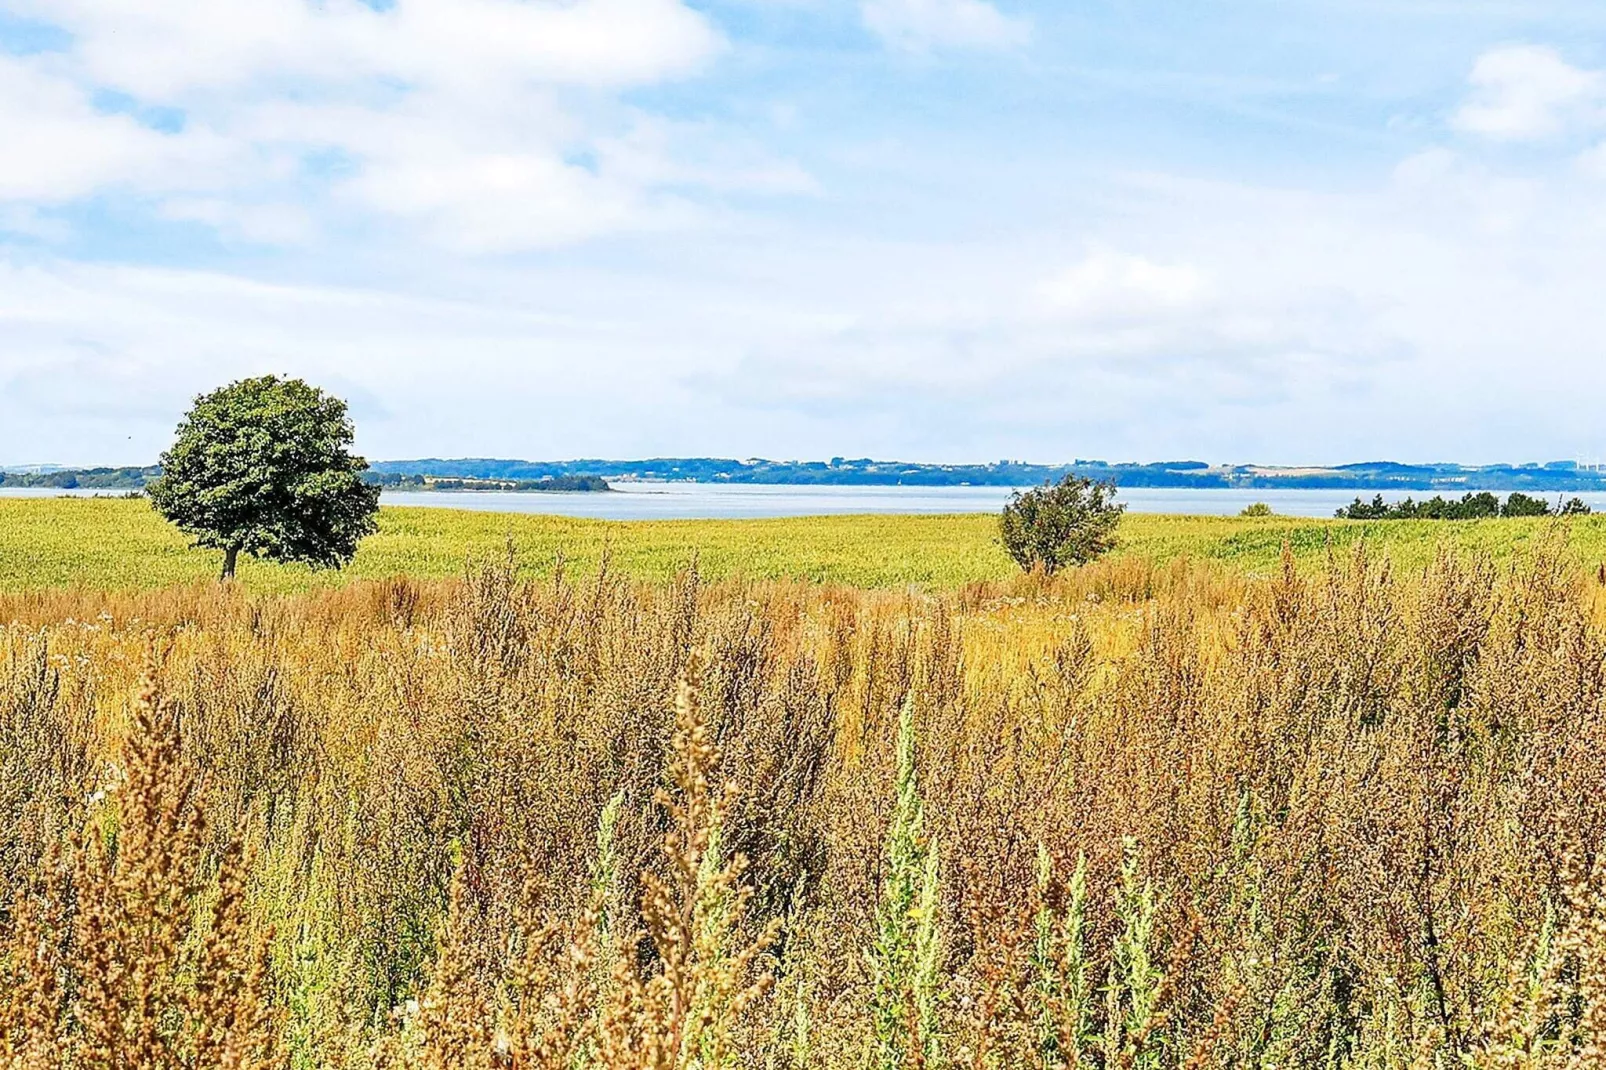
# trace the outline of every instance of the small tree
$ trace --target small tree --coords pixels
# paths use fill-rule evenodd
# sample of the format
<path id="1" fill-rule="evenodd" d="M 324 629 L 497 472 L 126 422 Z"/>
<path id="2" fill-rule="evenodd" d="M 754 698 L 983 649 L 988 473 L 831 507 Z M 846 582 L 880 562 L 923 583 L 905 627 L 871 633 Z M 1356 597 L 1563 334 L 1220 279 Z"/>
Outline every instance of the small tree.
<path id="1" fill-rule="evenodd" d="M 146 489 L 156 509 L 204 547 L 224 550 L 222 578 L 233 577 L 239 552 L 281 562 L 300 561 L 316 567 L 338 567 L 350 561 L 361 538 L 374 531 L 380 488 L 366 484 L 360 476 L 368 464 L 348 451 L 354 434 L 345 403 L 298 379 L 268 376 L 242 380 L 200 397 L 180 425 L 174 445 L 161 457 L 162 475 Z"/>
<path id="2" fill-rule="evenodd" d="M 1040 567 L 1050 575 L 1066 564 L 1081 565 L 1114 548 L 1115 531 L 1126 506 L 1114 504 L 1115 484 L 1067 475 L 1056 484 L 1051 482 L 1025 492 L 1016 492 L 1004 509 L 1000 523 L 1002 542 L 1013 559 L 1025 570 Z"/>

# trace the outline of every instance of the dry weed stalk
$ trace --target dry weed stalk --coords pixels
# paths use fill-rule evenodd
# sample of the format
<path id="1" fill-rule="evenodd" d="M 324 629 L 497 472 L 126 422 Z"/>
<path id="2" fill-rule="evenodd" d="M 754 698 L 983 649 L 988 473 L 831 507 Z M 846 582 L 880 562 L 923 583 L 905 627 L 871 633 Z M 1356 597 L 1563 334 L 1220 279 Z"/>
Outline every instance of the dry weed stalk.
<path id="1" fill-rule="evenodd" d="M 700 702 L 704 655 L 694 651 L 677 683 L 669 778 L 673 790 L 660 790 L 655 798 L 671 822 L 662 845 L 667 874 L 647 873 L 641 911 L 657 966 L 645 980 L 634 971 L 616 975 L 622 991 L 604 1017 L 602 1055 L 609 1070 L 708 1070 L 739 1065 L 738 1031 L 749 1008 L 769 990 L 774 980 L 763 959 L 780 934 L 780 921 L 774 918 L 753 934 L 743 933 L 753 889 L 744 882 L 747 860 L 738 854 L 726 861 L 720 846 L 739 791 L 734 781 L 717 789 L 712 782 L 720 759 Z"/>
<path id="2" fill-rule="evenodd" d="M 1506 563 L 1448 552 L 1419 573 L 1391 568 L 1360 548 L 1258 578 L 1214 564 L 1110 561 L 1055 579 L 970 587 L 953 598 L 789 584 L 632 583 L 615 575 L 528 581 L 506 559 L 459 582 L 370 585 L 283 599 L 189 589 L 140 594 L 55 593 L 5 600 L 0 627 L 0 970 L 0 1054 L 10 1066 L 185 1065 L 269 1060 L 279 1020 L 294 1070 L 400 1062 L 576 1070 L 726 1066 L 794 1068 L 975 1064 L 1067 1068 L 1512 1066 L 1541 1070 L 1598 1063 L 1604 1012 L 1599 858 L 1606 852 L 1606 602 L 1548 541 Z M 166 645 L 161 703 L 148 696 L 125 725 L 116 694 L 133 685 L 151 641 Z M 110 765 L 122 770 L 105 799 L 85 804 L 84 776 Z M 281 932 L 269 960 L 256 934 Z"/>
<path id="3" fill-rule="evenodd" d="M 115 787 L 105 830 L 92 823 L 88 835 L 70 837 L 64 852 L 47 854 L 36 885 L 15 913 L 10 966 L 16 976 L 0 1016 L 13 1064 L 112 1070 L 172 1068 L 247 1070 L 277 1065 L 277 1014 L 270 1008 L 266 937 L 249 922 L 245 902 L 246 861 L 237 841 L 225 846 L 210 897 L 204 872 L 206 823 L 197 804 L 198 774 L 182 753 L 175 711 L 158 694 L 150 668 L 137 695 L 121 753 L 122 782 Z"/>

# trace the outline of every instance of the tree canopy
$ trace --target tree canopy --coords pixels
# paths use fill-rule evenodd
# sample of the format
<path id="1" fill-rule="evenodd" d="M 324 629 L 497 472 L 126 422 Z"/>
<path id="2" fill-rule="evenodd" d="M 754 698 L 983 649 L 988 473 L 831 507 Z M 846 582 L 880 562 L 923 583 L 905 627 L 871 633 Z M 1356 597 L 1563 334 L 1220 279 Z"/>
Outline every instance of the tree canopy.
<path id="1" fill-rule="evenodd" d="M 162 475 L 146 489 L 157 510 L 204 547 L 224 550 L 223 576 L 232 577 L 239 552 L 279 562 L 302 562 L 319 568 L 339 567 L 352 559 L 360 539 L 374 531 L 380 489 L 362 481 L 367 462 L 349 452 L 355 433 L 344 402 L 303 381 L 269 376 L 241 380 L 198 398 L 178 429 L 175 444 L 161 457 Z"/>
<path id="2" fill-rule="evenodd" d="M 1116 489 L 1113 484 L 1067 474 L 1057 483 L 1048 482 L 1027 492 L 1015 492 L 1000 518 L 1000 534 L 1006 550 L 1023 569 L 1040 568 L 1051 574 L 1063 566 L 1083 564 L 1114 548 L 1116 527 L 1126 506 L 1113 503 Z"/>
<path id="3" fill-rule="evenodd" d="M 1368 504 L 1358 498 L 1349 506 L 1338 509 L 1336 515 L 1340 519 L 1363 520 L 1394 520 L 1398 519 L 1459 520 L 1561 515 L 1568 516 L 1589 514 L 1592 510 L 1582 499 L 1575 497 L 1557 504 L 1554 510 L 1544 499 L 1519 492 L 1511 493 L 1503 505 L 1495 494 L 1486 491 L 1477 493 L 1468 492 L 1461 498 L 1447 500 L 1439 495 L 1418 503 L 1409 497 L 1394 503 L 1386 503 L 1380 493 Z"/>

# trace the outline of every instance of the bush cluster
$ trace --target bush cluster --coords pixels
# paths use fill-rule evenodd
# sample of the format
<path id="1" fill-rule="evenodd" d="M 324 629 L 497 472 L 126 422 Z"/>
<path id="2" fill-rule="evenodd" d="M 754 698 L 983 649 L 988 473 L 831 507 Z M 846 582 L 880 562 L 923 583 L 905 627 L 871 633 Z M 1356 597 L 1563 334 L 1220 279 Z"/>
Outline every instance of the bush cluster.
<path id="1" fill-rule="evenodd" d="M 1511 493 L 1503 504 L 1494 493 L 1485 491 L 1476 493 L 1468 492 L 1460 500 L 1448 500 L 1438 495 L 1419 503 L 1408 497 L 1396 503 L 1386 503 L 1381 494 L 1375 496 L 1371 503 L 1365 503 L 1358 496 L 1350 506 L 1340 508 L 1335 514 L 1339 519 L 1362 520 L 1460 520 L 1496 518 L 1587 515 L 1592 510 L 1581 498 L 1574 497 L 1553 508 L 1543 499 L 1518 492 Z"/>

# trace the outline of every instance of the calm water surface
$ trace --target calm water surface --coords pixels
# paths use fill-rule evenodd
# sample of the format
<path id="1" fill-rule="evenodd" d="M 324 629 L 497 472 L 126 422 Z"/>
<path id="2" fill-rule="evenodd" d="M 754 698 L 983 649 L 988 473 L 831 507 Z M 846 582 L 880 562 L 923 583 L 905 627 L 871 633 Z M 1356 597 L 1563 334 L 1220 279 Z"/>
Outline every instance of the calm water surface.
<path id="1" fill-rule="evenodd" d="M 815 486 L 620 482 L 613 493 L 386 492 L 384 504 L 559 515 L 605 519 L 749 518 L 855 514 L 995 513 L 1009 499 L 1011 487 L 903 487 Z M 1357 496 L 1355 491 L 1313 490 L 1262 490 L 1122 488 L 1117 498 L 1133 512 L 1232 516 L 1253 502 L 1266 501 L 1278 514 L 1301 517 L 1328 517 Z M 115 496 L 115 492 L 79 490 L 0 488 L 0 497 Z M 1606 494 L 1580 494 L 1596 511 L 1606 511 Z M 1384 494 L 1392 502 L 1407 494 Z M 1414 492 L 1417 499 L 1432 495 Z"/>
<path id="2" fill-rule="evenodd" d="M 620 482 L 612 493 L 386 492 L 382 500 L 385 505 L 421 506 L 624 520 L 775 517 L 856 514 L 996 513 L 1008 499 L 1012 488 L 988 487 L 811 486 Z M 1313 490 L 1263 490 L 1122 488 L 1117 498 L 1133 512 L 1232 516 L 1253 502 L 1265 501 L 1277 514 L 1300 517 L 1331 517 L 1336 509 L 1353 501 L 1357 491 Z M 114 496 L 118 492 L 0 488 L 0 497 Z M 1606 493 L 1580 494 L 1596 511 L 1606 511 Z M 1407 493 L 1384 494 L 1389 502 L 1405 497 Z M 1431 497 L 1432 492 L 1411 492 L 1414 498 Z M 1368 501 L 1373 492 L 1361 492 Z"/>

